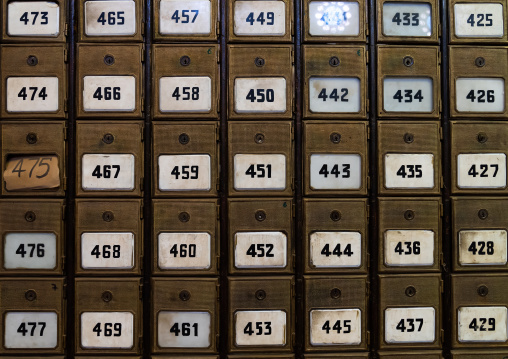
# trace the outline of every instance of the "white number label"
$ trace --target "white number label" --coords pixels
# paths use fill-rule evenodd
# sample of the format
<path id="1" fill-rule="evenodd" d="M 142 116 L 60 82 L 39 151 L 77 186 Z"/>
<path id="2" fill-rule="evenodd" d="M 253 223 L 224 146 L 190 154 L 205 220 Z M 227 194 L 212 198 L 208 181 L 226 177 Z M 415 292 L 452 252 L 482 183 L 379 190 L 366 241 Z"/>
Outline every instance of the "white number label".
<path id="1" fill-rule="evenodd" d="M 461 342 L 505 342 L 508 340 L 507 331 L 508 322 L 507 321 L 507 308 L 503 306 L 493 307 L 483 306 L 485 307 L 460 307 L 458 310 L 458 340 Z"/>
<path id="2" fill-rule="evenodd" d="M 434 232 L 429 230 L 386 230 L 384 240 L 385 264 L 388 266 L 429 266 L 434 264 Z"/>
<path id="3" fill-rule="evenodd" d="M 348 1 L 311 1 L 309 4 L 308 18 L 309 16 L 309 33 L 313 36 L 358 36 L 360 32 L 360 16 L 359 3 Z"/>
<path id="4" fill-rule="evenodd" d="M 48 36 L 55 37 L 59 35 L 59 22 L 60 11 L 59 6 L 56 2 L 44 1 L 13 1 L 8 3 L 7 8 L 7 32 L 9 36 L 36 36 L 34 37 Z"/>
<path id="5" fill-rule="evenodd" d="M 117 0 L 113 1 L 86 1 L 84 6 L 85 12 L 85 33 L 89 36 L 119 36 L 134 35 L 136 32 L 136 25 L 135 2 L 131 0 Z"/>
<path id="6" fill-rule="evenodd" d="M 30 348 L 30 349 L 43 348 L 47 349 L 56 347 L 58 343 L 58 318 L 57 313 L 51 312 L 7 312 L 5 315 L 4 338 L 4 346 L 9 349 L 13 349 Z"/>
<path id="7" fill-rule="evenodd" d="M 287 323 L 285 311 L 275 310 L 273 311 L 236 311 L 234 320 L 235 326 L 235 341 L 237 346 L 254 346 L 258 345 L 277 346 L 284 346 L 286 343 L 286 333 Z"/>
<path id="8" fill-rule="evenodd" d="M 235 111 L 239 113 L 284 113 L 286 110 L 286 82 L 285 78 L 274 77 L 272 78 L 236 78 L 234 86 L 234 97 Z"/>
<path id="9" fill-rule="evenodd" d="M 56 255 L 57 239 L 55 234 L 51 233 L 8 233 L 5 235 L 4 250 L 4 268 L 9 269 L 53 269 L 57 266 Z"/>
<path id="10" fill-rule="evenodd" d="M 357 232 L 315 232 L 310 235 L 310 259 L 311 265 L 317 268 L 348 267 L 360 267 L 361 263 L 361 233 Z"/>
<path id="11" fill-rule="evenodd" d="M 325 78 L 311 77 L 309 81 L 309 107 L 311 112 L 318 113 L 358 113 L 361 108 L 361 92 L 360 79 L 356 78 L 341 77 L 331 78 Z"/>
<path id="12" fill-rule="evenodd" d="M 158 315 L 157 331 L 158 333 L 158 346 L 166 348 L 206 348 L 210 346 L 211 316 L 209 312 L 193 312 L 161 311 Z"/>
<path id="13" fill-rule="evenodd" d="M 310 315 L 310 341 L 312 345 L 334 345 L 338 344 L 357 345 L 361 343 L 361 311 L 358 309 L 337 309 L 335 310 L 311 310 Z"/>
<path id="14" fill-rule="evenodd" d="M 234 249 L 235 247 L 235 268 L 285 268 L 287 264 L 287 236 L 281 232 L 240 232 L 235 234 Z"/>
<path id="15" fill-rule="evenodd" d="M 356 154 L 313 154 L 310 158 L 310 186 L 314 189 L 360 189 L 362 182 L 362 175 L 361 156 Z"/>
<path id="16" fill-rule="evenodd" d="M 211 89 L 211 77 L 201 76 L 203 77 L 161 77 L 159 81 L 159 107 L 161 112 L 210 112 L 212 100 Z"/>
<path id="17" fill-rule="evenodd" d="M 434 188 L 434 156 L 431 154 L 385 154 L 385 188 Z"/>
<path id="18" fill-rule="evenodd" d="M 383 107 L 386 112 L 432 112 L 433 108 L 433 81 L 429 78 L 385 78 L 383 81 Z"/>
<path id="19" fill-rule="evenodd" d="M 286 187 L 286 157 L 280 154 L 266 155 L 235 154 L 234 159 L 234 188 L 238 190 L 284 190 Z"/>
<path id="20" fill-rule="evenodd" d="M 454 7 L 455 35 L 460 38 L 463 37 L 502 37 L 504 33 L 503 15 L 505 11 L 502 4 L 498 3 L 493 3 L 477 2 L 479 3 L 463 4 L 455 4 Z"/>
<path id="21" fill-rule="evenodd" d="M 208 269 L 211 265 L 211 235 L 202 231 L 197 233 L 160 233 L 158 236 L 158 266 L 162 269 Z"/>
<path id="22" fill-rule="evenodd" d="M 6 84 L 7 92 L 7 112 L 56 112 L 59 108 L 58 85 L 59 81 L 57 77 L 9 77 Z"/>
<path id="23" fill-rule="evenodd" d="M 459 154 L 457 157 L 457 180 L 459 188 L 502 188 L 506 187 L 506 155 L 503 153 L 486 153 L 484 154 Z"/>
<path id="24" fill-rule="evenodd" d="M 115 232 L 94 233 L 86 232 L 81 235 L 81 267 L 85 269 L 104 269 L 108 268 L 115 269 L 129 269 L 134 267 L 134 234 L 127 232 L 113 233 Z"/>
<path id="25" fill-rule="evenodd" d="M 158 160 L 159 170 L 159 189 L 162 191 L 180 191 L 201 190 L 206 191 L 211 189 L 211 160 L 209 155 L 161 155 Z"/>
<path id="26" fill-rule="evenodd" d="M 459 256 L 459 263 L 462 265 L 503 265 L 507 264 L 507 230 L 464 230 L 459 232 L 458 236 Z"/>
<path id="27" fill-rule="evenodd" d="M 136 80 L 134 76 L 84 76 L 83 104 L 84 110 L 88 112 L 98 111 L 114 111 L 131 112 L 135 110 L 136 84 Z"/>
<path id="28" fill-rule="evenodd" d="M 134 315 L 129 312 L 85 312 L 81 314 L 81 345 L 83 348 L 98 349 L 108 348 L 129 349 L 133 347 L 134 343 Z"/>
<path id="29" fill-rule="evenodd" d="M 504 112 L 505 108 L 505 83 L 503 78 L 458 78 L 456 81 L 456 108 L 458 112 Z"/>
<path id="30" fill-rule="evenodd" d="M 383 5 L 383 35 L 388 36 L 421 37 L 430 37 L 432 34 L 432 22 L 431 13 L 432 9 L 430 4 L 426 3 L 417 3 L 385 2 Z"/>
<path id="31" fill-rule="evenodd" d="M 203 35 L 210 34 L 211 30 L 211 3 L 209 0 L 201 1 L 162 0 L 160 3 L 160 33 L 163 35 Z"/>
<path id="32" fill-rule="evenodd" d="M 431 307 L 413 307 L 409 308 L 389 308 L 385 309 L 385 341 L 388 343 L 430 343 L 434 342 L 436 329 L 435 309 Z"/>
<path id="33" fill-rule="evenodd" d="M 282 1 L 236 1 L 234 7 L 234 33 L 238 36 L 283 36 L 285 33 L 285 3 Z"/>
<path id="34" fill-rule="evenodd" d="M 85 154 L 82 158 L 82 188 L 85 190 L 133 190 L 135 186 L 134 181 L 134 176 L 135 159 L 133 155 L 129 154 Z"/>

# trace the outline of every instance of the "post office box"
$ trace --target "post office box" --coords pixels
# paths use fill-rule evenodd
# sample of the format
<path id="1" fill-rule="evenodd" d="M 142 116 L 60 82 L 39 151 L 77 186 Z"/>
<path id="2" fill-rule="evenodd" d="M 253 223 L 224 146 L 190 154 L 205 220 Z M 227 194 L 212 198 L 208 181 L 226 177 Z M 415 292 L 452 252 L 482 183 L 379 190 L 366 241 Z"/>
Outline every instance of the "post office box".
<path id="1" fill-rule="evenodd" d="M 304 276 L 305 310 L 305 351 L 328 351 L 335 350 L 368 349 L 369 333 L 367 329 L 368 307 L 368 298 L 369 288 L 366 276 Z"/>
<path id="2" fill-rule="evenodd" d="M 229 200 L 229 274 L 248 273 L 292 273 L 294 268 L 293 207 L 292 199 L 243 199 Z"/>
<path id="3" fill-rule="evenodd" d="M 67 13 L 67 1 L 60 0 L 38 1 L 21 1 L 6 1 L 2 2 L 2 41 L 9 42 L 27 42 L 31 43 L 48 42 L 65 42 L 68 30 Z"/>
<path id="4" fill-rule="evenodd" d="M 441 198 L 379 198 L 378 203 L 379 208 L 378 217 L 379 226 L 378 239 L 378 249 L 379 253 L 378 270 L 382 272 L 415 272 L 419 271 L 434 272 L 440 271 L 442 258 L 441 245 L 442 238 L 441 225 L 442 209 Z"/>
<path id="5" fill-rule="evenodd" d="M 230 119 L 291 119 L 293 110 L 294 87 L 293 76 L 294 72 L 293 45 L 265 45 L 261 46 L 245 45 L 228 45 L 229 71 L 228 88 L 229 108 L 228 115 Z"/>
<path id="6" fill-rule="evenodd" d="M 367 79 L 367 62 L 365 46 L 349 45 L 334 46 L 328 45 L 303 45 L 304 67 L 304 118 L 323 118 L 328 119 L 347 118 L 366 119 L 368 110 Z"/>
<path id="7" fill-rule="evenodd" d="M 2 54 L 0 62 L 0 72 L 2 81 L 1 112 L 1 118 L 31 119 L 35 117 L 40 118 L 62 119 L 67 117 L 67 48 L 65 44 L 39 44 L 35 45 L 2 45 L 0 50 Z M 16 2 L 8 2 L 11 4 Z"/>
<path id="8" fill-rule="evenodd" d="M 89 275 L 100 274 L 104 275 L 141 274 L 141 262 L 143 254 L 143 245 L 142 204 L 141 200 L 133 199 L 104 200 L 98 199 L 77 199 L 75 212 L 76 222 L 75 236 L 76 256 L 76 274 L 80 275 L 84 274 Z"/>
<path id="9" fill-rule="evenodd" d="M 14 200 L 2 199 L 0 203 L 0 232 L 2 239 L 2 245 L 0 245 L 0 275 L 18 275 L 22 274 L 31 275 L 49 275 L 62 274 L 65 256 L 64 251 L 65 236 L 64 227 L 64 201 L 53 199 L 40 200 L 32 199 L 18 199 Z"/>
<path id="10" fill-rule="evenodd" d="M 292 195 L 294 187 L 293 166 L 293 131 L 292 122 L 257 122 L 232 122 L 228 123 L 229 191 L 229 196 L 247 196 L 251 195 L 262 196 L 271 196 Z"/>
<path id="11" fill-rule="evenodd" d="M 219 5 L 218 0 L 201 0 L 187 1 L 183 2 L 179 0 L 158 0 L 153 3 L 154 12 L 153 16 L 154 32 L 153 37 L 155 41 L 216 41 L 220 30 L 219 25 Z"/>
<path id="12" fill-rule="evenodd" d="M 154 122 L 153 127 L 153 183 L 152 188 L 155 196 L 201 196 L 217 196 L 219 183 L 219 169 L 218 122 L 194 122 L 190 123 L 176 122 Z"/>
<path id="13" fill-rule="evenodd" d="M 443 359 L 442 351 L 438 350 L 424 350 L 420 351 L 378 351 L 377 353 L 380 359 L 396 359 L 406 357 L 413 357 L 417 359 Z"/>
<path id="14" fill-rule="evenodd" d="M 154 119 L 167 118 L 182 118 L 194 120 L 198 118 L 217 118 L 218 114 L 220 90 L 219 71 L 219 45 L 213 44 L 197 45 L 193 44 L 177 45 L 167 45 L 157 44 L 152 46 L 153 57 L 152 62 L 152 80 L 153 102 L 152 110 Z"/>
<path id="15" fill-rule="evenodd" d="M 464 43 L 481 44 L 490 43 L 494 44 L 505 43 L 508 41 L 507 34 L 507 0 L 501 0 L 484 1 L 480 2 L 476 0 L 448 0 L 449 18 L 450 43 Z"/>
<path id="16" fill-rule="evenodd" d="M 337 358 L 337 357 L 341 358 L 343 357 L 351 359 L 368 359 L 369 357 L 369 353 L 365 352 L 366 353 L 358 352 L 353 352 L 349 353 L 344 353 L 322 354 L 304 354 L 303 358 L 306 359 L 326 359 Z"/>
<path id="17" fill-rule="evenodd" d="M 377 37 L 379 42 L 404 42 L 433 43 L 437 44 L 439 40 L 441 26 L 440 22 L 439 13 L 440 2 L 436 0 L 426 0 L 422 1 L 416 0 L 411 1 L 403 0 L 381 0 L 376 2 L 377 8 Z"/>
<path id="18" fill-rule="evenodd" d="M 505 215 L 508 211 L 508 201 L 500 198 L 486 197 L 479 199 L 453 197 L 452 206 L 453 215 L 452 219 L 453 233 L 452 247 L 453 251 L 453 271 L 476 271 L 487 270 L 492 271 L 508 269 L 507 254 L 508 220 Z"/>
<path id="19" fill-rule="evenodd" d="M 242 355 L 228 355 L 227 358 L 230 359 L 293 359 L 296 357 L 293 355 L 281 355 L 271 354 L 251 355 L 244 354 Z"/>
<path id="20" fill-rule="evenodd" d="M 229 2 L 228 13 L 228 41 L 233 42 L 242 41 L 263 42 L 267 43 L 272 42 L 291 42 L 293 37 L 293 1 L 289 0 L 271 0 L 267 1 L 251 0 L 233 0 Z"/>
<path id="21" fill-rule="evenodd" d="M 218 349 L 219 327 L 219 280 L 212 278 L 160 278 L 162 279 L 152 279 L 152 345 L 152 353 L 216 353 Z"/>
<path id="22" fill-rule="evenodd" d="M 379 45 L 378 50 L 378 73 L 377 77 L 378 85 L 378 117 L 405 118 L 409 117 L 418 118 L 439 118 L 441 109 L 440 60 L 439 48 L 434 46 L 417 46 L 405 47 L 401 46 Z"/>
<path id="23" fill-rule="evenodd" d="M 307 42 L 366 42 L 366 36 L 368 31 L 367 20 L 367 5 L 366 1 L 354 0 L 337 2 L 308 0 L 304 0 L 302 5 L 303 9 L 303 27 L 304 25 L 303 40 Z"/>
<path id="24" fill-rule="evenodd" d="M 1 354 L 63 354 L 65 346 L 64 341 L 66 334 L 66 315 L 65 288 L 64 279 L 58 278 L 40 278 L 34 279 L 18 277 L 0 280 L 0 289 L 2 304 L 0 308 L 2 323 L 0 330 Z"/>
<path id="25" fill-rule="evenodd" d="M 508 328 L 506 293 L 508 278 L 506 274 L 499 275 L 488 273 L 482 273 L 481 275 L 457 274 L 452 275 L 451 285 L 452 301 L 451 305 L 452 319 L 452 329 L 451 348 L 477 348 L 481 349 L 492 348 L 508 348 L 508 343 L 507 326 Z"/>
<path id="26" fill-rule="evenodd" d="M 143 338 L 142 331 L 143 316 L 142 309 L 142 285 L 141 280 L 136 278 L 114 279 L 106 278 L 94 279 L 77 278 L 75 282 L 75 346 L 76 354 L 140 354 Z"/>
<path id="27" fill-rule="evenodd" d="M 369 131 L 367 122 L 356 122 L 305 121 L 303 125 L 304 147 L 304 187 L 306 195 L 343 195 L 361 195 L 366 196 L 370 182 L 368 174 L 368 143 Z"/>
<path id="28" fill-rule="evenodd" d="M 66 171 L 66 133 L 67 129 L 64 122 L 51 121 L 47 122 L 17 122 L 5 121 L 1 123 L 3 175 L 2 195 L 12 196 L 56 196 L 60 197 L 65 195 L 67 178 Z"/>
<path id="29" fill-rule="evenodd" d="M 126 121 L 119 122 L 105 121 L 98 123 L 90 121 L 77 121 L 76 150 L 76 162 L 77 166 L 76 191 L 77 196 L 141 196 L 143 188 L 144 136 L 144 126 L 142 122 Z"/>
<path id="30" fill-rule="evenodd" d="M 378 125 L 378 134 L 379 138 L 378 145 L 378 172 L 379 176 L 378 189 L 380 194 L 399 195 L 439 195 L 442 182 L 441 171 L 441 129 L 438 122 L 412 122 L 380 121 Z"/>
<path id="31" fill-rule="evenodd" d="M 508 112 L 506 94 L 508 90 L 508 47 L 493 47 L 449 46 L 450 78 L 450 116 L 455 117 L 463 117 L 467 118 L 474 117 L 479 119 L 486 118 L 508 118 Z M 487 6 L 490 4 L 483 4 L 480 6 Z"/>
<path id="32" fill-rule="evenodd" d="M 77 94 L 76 98 L 77 106 L 76 112 L 78 117 L 126 118 L 141 118 L 144 104 L 143 78 L 144 44 L 76 44 L 77 51 L 76 70 Z"/>
<path id="33" fill-rule="evenodd" d="M 368 207 L 366 199 L 313 199 L 305 198 L 303 202 L 304 268 L 305 273 L 367 273 L 368 265 L 368 246 L 367 242 L 368 228 Z"/>
<path id="34" fill-rule="evenodd" d="M 388 348 L 435 349 L 440 348 L 442 339 L 441 318 L 441 305 L 442 283 L 440 274 L 406 274 L 404 275 L 379 275 L 379 323 L 380 327 L 379 334 L 379 348 L 384 349 Z"/>
<path id="35" fill-rule="evenodd" d="M 268 352 L 290 352 L 294 344 L 295 337 L 294 328 L 295 323 L 294 308 L 294 277 L 288 276 L 272 277 L 229 277 L 229 329 L 228 348 L 229 352 L 254 352 L 259 353 Z"/>
<path id="36" fill-rule="evenodd" d="M 139 0 L 118 0 L 114 1 L 100 0 L 79 0 L 76 5 L 78 13 L 78 41 L 98 42 L 143 41 L 144 25 L 143 19 L 144 19 L 143 1 Z"/>
<path id="37" fill-rule="evenodd" d="M 465 349 L 463 350 L 452 350 L 451 353 L 453 359 L 476 359 L 480 358 L 489 359 L 496 359 L 500 358 L 505 359 L 508 357 L 508 350 L 497 349 L 483 350 L 477 350 Z"/>
<path id="38" fill-rule="evenodd" d="M 451 172 L 452 178 L 451 191 L 456 194 L 469 193 L 484 193 L 503 194 L 508 193 L 506 169 L 506 159 L 508 150 L 506 144 L 508 133 L 507 122 L 495 122 L 477 121 L 459 122 L 451 121 Z"/>
<path id="39" fill-rule="evenodd" d="M 162 200 L 154 199 L 152 203 L 153 212 L 153 273 L 157 275 L 217 275 L 218 271 L 220 235 L 219 230 L 219 209 L 217 200 L 213 199 Z"/>

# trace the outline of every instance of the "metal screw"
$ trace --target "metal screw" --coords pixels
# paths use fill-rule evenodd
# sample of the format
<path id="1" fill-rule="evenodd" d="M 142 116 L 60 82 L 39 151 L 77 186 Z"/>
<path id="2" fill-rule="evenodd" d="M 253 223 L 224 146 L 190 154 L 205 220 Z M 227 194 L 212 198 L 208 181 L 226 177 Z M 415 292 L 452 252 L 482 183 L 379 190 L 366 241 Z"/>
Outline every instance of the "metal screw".
<path id="1" fill-rule="evenodd" d="M 179 135 L 179 142 L 183 145 L 184 145 L 188 144 L 190 140 L 190 136 L 188 134 L 184 133 L 183 133 Z"/>
<path id="2" fill-rule="evenodd" d="M 403 64 L 407 67 L 411 67 L 414 63 L 414 59 L 410 56 L 407 56 L 403 58 Z"/>
<path id="3" fill-rule="evenodd" d="M 415 214 L 413 210 L 406 210 L 404 213 L 404 218 L 407 220 L 413 220 L 415 218 Z"/>
<path id="4" fill-rule="evenodd" d="M 36 66 L 38 63 L 38 58 L 36 57 L 37 56 L 32 55 L 28 56 L 27 60 L 27 64 L 30 66 Z"/>
<path id="5" fill-rule="evenodd" d="M 179 298 L 183 301 L 188 301 L 190 299 L 191 295 L 191 293 L 190 292 L 186 290 L 182 290 L 179 294 Z"/>
<path id="6" fill-rule="evenodd" d="M 263 290 L 257 290 L 255 294 L 256 299 L 260 300 L 264 300 L 266 297 L 266 292 Z"/>
<path id="7" fill-rule="evenodd" d="M 478 295 L 482 296 L 483 297 L 487 296 L 487 295 L 489 291 L 487 286 L 483 285 L 482 285 L 478 287 L 477 291 Z"/>
<path id="8" fill-rule="evenodd" d="M 341 290 L 338 288 L 333 288 L 332 290 L 331 288 L 330 294 L 331 298 L 336 299 L 338 299 L 341 295 Z"/>
<path id="9" fill-rule="evenodd" d="M 479 143 L 483 143 L 487 142 L 488 138 L 487 134 L 482 132 L 477 135 L 477 140 Z"/>
<path id="10" fill-rule="evenodd" d="M 341 135 L 339 133 L 335 133 L 335 132 L 330 135 L 330 140 L 331 142 L 336 144 L 340 143 L 341 139 Z"/>
<path id="11" fill-rule="evenodd" d="M 29 144 L 34 144 L 36 143 L 38 139 L 36 134 L 34 133 L 28 133 L 26 137 L 26 142 Z"/>
<path id="12" fill-rule="evenodd" d="M 111 292 L 109 291 L 104 291 L 101 296 L 101 299 L 105 302 L 109 302 L 111 301 L 113 296 Z"/>
<path id="13" fill-rule="evenodd" d="M 485 209 L 480 209 L 478 212 L 478 216 L 481 220 L 485 220 L 488 216 L 488 211 Z"/>
<path id="14" fill-rule="evenodd" d="M 185 222 L 184 223 L 189 221 L 190 219 L 190 215 L 186 212 L 180 212 L 178 217 L 181 222 Z"/>
<path id="15" fill-rule="evenodd" d="M 36 214 L 32 211 L 27 211 L 25 214 L 25 220 L 28 222 L 34 222 L 36 219 Z"/>
<path id="16" fill-rule="evenodd" d="M 477 67 L 481 67 L 485 66 L 485 59 L 483 57 L 479 57 L 475 59 L 475 64 Z"/>
<path id="17" fill-rule="evenodd" d="M 341 213 L 339 211 L 335 210 L 333 210 L 330 214 L 330 216 L 331 220 L 335 221 L 339 221 L 341 218 Z"/>
<path id="18" fill-rule="evenodd" d="M 406 133 L 405 135 L 404 133 L 404 142 L 408 143 L 408 144 L 413 142 L 414 140 L 414 135 L 410 133 Z"/>
<path id="19" fill-rule="evenodd" d="M 266 218 L 266 214 L 263 210 L 259 210 L 255 212 L 255 218 L 256 220 L 261 222 L 265 220 Z"/>
<path id="20" fill-rule="evenodd" d="M 256 66 L 261 67 L 265 65 L 265 60 L 263 58 L 257 57 L 256 57 L 254 62 Z"/>
<path id="21" fill-rule="evenodd" d="M 113 65 L 115 63 L 115 59 L 114 56 L 110 55 L 106 55 L 104 58 L 104 63 L 109 66 Z"/>
<path id="22" fill-rule="evenodd" d="M 330 66 L 335 67 L 339 66 L 340 62 L 339 58 L 335 56 L 332 56 L 329 61 Z"/>
<path id="23" fill-rule="evenodd" d="M 104 134 L 102 141 L 107 144 L 111 144 L 114 140 L 114 136 L 112 134 L 108 133 L 106 134 Z"/>
<path id="24" fill-rule="evenodd" d="M 34 301 L 37 297 L 37 295 L 35 291 L 33 290 L 29 290 L 25 292 L 25 298 L 29 301 Z"/>
<path id="25" fill-rule="evenodd" d="M 254 139 L 255 143 L 260 144 L 264 143 L 265 137 L 263 134 L 259 133 L 257 134 L 256 134 Z"/>
<path id="26" fill-rule="evenodd" d="M 180 63 L 182 66 L 186 66 L 190 65 L 191 61 L 190 57 L 186 55 L 185 55 L 180 58 Z"/>
<path id="27" fill-rule="evenodd" d="M 103 220 L 107 222 L 111 222 L 114 218 L 114 216 L 113 212 L 109 211 L 104 211 L 106 212 L 103 212 L 102 216 Z"/>
<path id="28" fill-rule="evenodd" d="M 405 290 L 405 292 L 406 296 L 411 297 L 413 297 L 416 293 L 416 288 L 413 286 L 408 286 Z"/>

